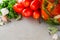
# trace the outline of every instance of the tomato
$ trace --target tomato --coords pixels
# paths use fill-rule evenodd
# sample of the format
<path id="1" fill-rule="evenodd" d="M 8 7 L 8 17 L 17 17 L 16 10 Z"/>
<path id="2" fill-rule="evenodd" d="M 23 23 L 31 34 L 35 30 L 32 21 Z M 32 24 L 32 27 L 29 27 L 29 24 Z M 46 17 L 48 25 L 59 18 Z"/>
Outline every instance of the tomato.
<path id="1" fill-rule="evenodd" d="M 30 8 L 27 8 L 22 11 L 22 16 L 27 17 L 25 18 L 31 17 L 33 12 Z"/>
<path id="2" fill-rule="evenodd" d="M 49 18 L 49 16 L 42 8 L 41 13 L 42 11 L 41 15 L 44 20 L 48 20 Z"/>
<path id="3" fill-rule="evenodd" d="M 52 10 L 51 14 L 55 16 L 60 14 L 60 4 L 57 4 L 55 8 Z"/>
<path id="4" fill-rule="evenodd" d="M 40 8 L 42 8 L 42 0 L 39 1 Z"/>
<path id="5" fill-rule="evenodd" d="M 39 11 L 34 11 L 33 14 L 33 18 L 35 19 L 39 19 L 41 14 L 40 13 Z"/>
<path id="6" fill-rule="evenodd" d="M 30 6 L 30 4 L 32 0 L 22 0 L 23 5 L 26 7 Z"/>
<path id="7" fill-rule="evenodd" d="M 30 5 L 30 8 L 33 10 L 37 10 L 39 7 L 39 0 L 33 0 Z"/>
<path id="8" fill-rule="evenodd" d="M 13 7 L 14 11 L 18 13 L 19 15 L 21 13 L 24 8 L 24 7 L 22 3 L 16 3 Z"/>

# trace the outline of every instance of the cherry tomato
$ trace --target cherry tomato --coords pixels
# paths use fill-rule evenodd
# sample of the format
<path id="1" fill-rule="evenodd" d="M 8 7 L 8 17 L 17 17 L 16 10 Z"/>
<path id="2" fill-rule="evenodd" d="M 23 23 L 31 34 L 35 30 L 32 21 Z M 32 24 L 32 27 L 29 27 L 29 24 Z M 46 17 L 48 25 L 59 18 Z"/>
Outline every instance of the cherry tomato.
<path id="1" fill-rule="evenodd" d="M 24 7 L 22 3 L 16 3 L 13 7 L 14 11 L 18 13 L 19 15 L 21 13 L 24 8 Z"/>
<path id="2" fill-rule="evenodd" d="M 42 0 L 39 1 L 40 8 L 42 8 Z"/>
<path id="3" fill-rule="evenodd" d="M 57 4 L 56 6 L 51 13 L 51 14 L 55 16 L 60 14 L 60 4 Z"/>
<path id="4" fill-rule="evenodd" d="M 35 0 L 33 1 L 38 1 L 40 3 L 38 4 L 40 9 L 42 6 L 42 0 Z"/>
<path id="5" fill-rule="evenodd" d="M 33 10 L 37 10 L 39 7 L 39 0 L 33 0 L 30 5 L 30 8 Z"/>
<path id="6" fill-rule="evenodd" d="M 34 11 L 33 14 L 33 18 L 35 19 L 39 19 L 41 14 L 40 13 L 39 11 Z"/>
<path id="7" fill-rule="evenodd" d="M 22 16 L 27 17 L 25 18 L 31 17 L 33 12 L 30 8 L 27 8 L 22 11 Z"/>
<path id="8" fill-rule="evenodd" d="M 26 7 L 30 6 L 30 4 L 32 0 L 22 0 L 23 5 Z"/>
<path id="9" fill-rule="evenodd" d="M 41 15 L 44 20 L 48 20 L 49 16 L 42 8 L 41 13 L 42 11 Z"/>

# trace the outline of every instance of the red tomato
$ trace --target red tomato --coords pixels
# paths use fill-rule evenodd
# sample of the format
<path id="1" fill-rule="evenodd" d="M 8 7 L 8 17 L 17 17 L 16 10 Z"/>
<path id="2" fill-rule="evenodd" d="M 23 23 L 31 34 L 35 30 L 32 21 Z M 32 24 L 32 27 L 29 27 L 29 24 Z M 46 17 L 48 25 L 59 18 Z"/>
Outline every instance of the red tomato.
<path id="1" fill-rule="evenodd" d="M 33 18 L 35 19 L 39 19 L 41 14 L 40 13 L 39 11 L 34 11 L 33 14 Z"/>
<path id="2" fill-rule="evenodd" d="M 29 8 L 27 8 L 22 11 L 22 15 L 27 18 L 32 16 L 33 11 Z"/>
<path id="3" fill-rule="evenodd" d="M 33 0 L 30 5 L 30 8 L 33 10 L 37 10 L 39 7 L 39 0 Z"/>
<path id="4" fill-rule="evenodd" d="M 53 10 L 51 14 L 55 16 L 60 14 L 60 4 L 57 4 L 55 8 Z"/>
<path id="5" fill-rule="evenodd" d="M 40 8 L 42 8 L 42 0 L 39 1 Z"/>
<path id="6" fill-rule="evenodd" d="M 18 13 L 19 15 L 21 13 L 24 8 L 24 7 L 22 3 L 16 3 L 13 7 L 14 11 Z"/>
<path id="7" fill-rule="evenodd" d="M 39 8 L 43 7 L 41 6 L 42 4 L 42 0 L 35 0 L 33 1 L 38 1 L 39 3 Z"/>
<path id="8" fill-rule="evenodd" d="M 23 5 L 26 7 L 30 6 L 30 4 L 32 0 L 22 0 Z"/>

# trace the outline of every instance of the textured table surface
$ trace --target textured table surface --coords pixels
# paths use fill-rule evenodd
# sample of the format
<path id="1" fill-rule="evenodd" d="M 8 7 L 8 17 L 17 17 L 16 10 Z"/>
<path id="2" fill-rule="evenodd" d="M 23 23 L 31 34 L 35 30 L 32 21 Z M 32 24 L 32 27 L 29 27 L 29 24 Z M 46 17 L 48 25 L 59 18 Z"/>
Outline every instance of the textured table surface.
<path id="1" fill-rule="evenodd" d="M 42 22 L 43 23 L 39 24 L 38 21 L 31 19 L 27 19 L 23 18 L 22 20 L 18 21 L 12 20 L 12 22 L 7 24 L 3 26 L 0 26 L 0 40 L 52 40 L 49 34 L 48 33 L 47 24 Z"/>

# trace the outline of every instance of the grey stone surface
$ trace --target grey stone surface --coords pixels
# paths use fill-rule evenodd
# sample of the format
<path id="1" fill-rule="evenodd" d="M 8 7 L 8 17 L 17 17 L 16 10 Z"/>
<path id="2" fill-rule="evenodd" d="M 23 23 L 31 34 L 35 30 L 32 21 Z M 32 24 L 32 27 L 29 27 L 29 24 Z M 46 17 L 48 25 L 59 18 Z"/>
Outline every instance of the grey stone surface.
<path id="1" fill-rule="evenodd" d="M 19 21 L 13 20 L 12 21 L 12 22 L 7 24 L 3 26 L 0 26 L 0 40 L 52 40 L 50 35 L 49 35 L 47 27 L 48 27 L 46 23 L 42 22 L 41 24 L 37 23 L 39 22 L 35 20 L 30 18 L 31 19 L 27 19 L 23 18 L 23 19 Z"/>

